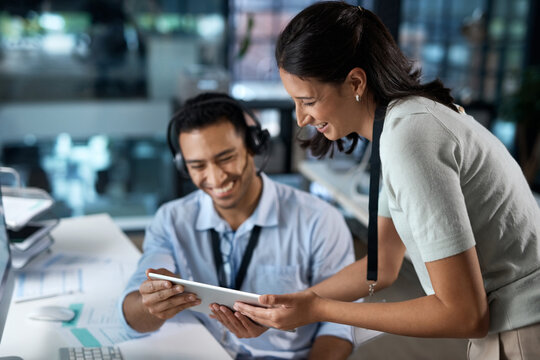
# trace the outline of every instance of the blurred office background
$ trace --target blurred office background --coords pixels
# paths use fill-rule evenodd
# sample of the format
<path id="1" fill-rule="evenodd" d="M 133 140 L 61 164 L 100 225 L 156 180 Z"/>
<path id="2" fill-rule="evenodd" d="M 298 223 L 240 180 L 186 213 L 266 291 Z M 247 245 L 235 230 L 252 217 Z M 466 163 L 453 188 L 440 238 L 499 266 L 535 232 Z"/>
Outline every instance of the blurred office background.
<path id="1" fill-rule="evenodd" d="M 61 217 L 108 212 L 127 230 L 143 229 L 160 204 L 189 192 L 194 188 L 176 174 L 166 142 L 165 129 L 170 117 L 183 100 L 203 91 L 224 91 L 247 101 L 273 136 L 272 156 L 266 170 L 278 179 L 299 187 L 302 178 L 297 173 L 297 162 L 307 156 L 296 147 L 294 138 L 298 130 L 294 120 L 294 107 L 281 85 L 273 54 L 276 37 L 289 19 L 314 1 L 304 0 L 28 0 L 12 1 L 0 0 L 0 164 L 18 169 L 26 186 L 40 187 L 50 192 L 57 201 L 56 212 Z M 369 0 L 348 2 L 374 10 L 390 28 L 403 50 L 423 68 L 423 78 L 427 81 L 439 77 L 451 88 L 457 101 L 500 138 L 524 168 L 532 189 L 540 191 L 539 166 L 540 149 L 538 96 L 540 92 L 538 64 L 539 3 L 533 0 Z"/>

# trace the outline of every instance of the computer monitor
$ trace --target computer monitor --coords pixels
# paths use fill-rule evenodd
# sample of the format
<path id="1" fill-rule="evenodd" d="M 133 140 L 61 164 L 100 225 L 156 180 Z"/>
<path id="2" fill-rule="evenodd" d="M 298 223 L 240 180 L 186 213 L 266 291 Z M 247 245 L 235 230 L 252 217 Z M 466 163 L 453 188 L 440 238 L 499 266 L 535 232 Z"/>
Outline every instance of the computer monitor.
<path id="1" fill-rule="evenodd" d="M 14 273 L 11 264 L 11 254 L 9 245 L 9 241 L 6 229 L 4 210 L 2 199 L 1 186 L 0 189 L 0 346 L 1 344 L 1 340 L 10 304 L 14 286 Z M 7 359 L 9 358 L 4 358 L 0 357 L 0 359 Z M 15 359 L 12 357 L 8 359 Z"/>

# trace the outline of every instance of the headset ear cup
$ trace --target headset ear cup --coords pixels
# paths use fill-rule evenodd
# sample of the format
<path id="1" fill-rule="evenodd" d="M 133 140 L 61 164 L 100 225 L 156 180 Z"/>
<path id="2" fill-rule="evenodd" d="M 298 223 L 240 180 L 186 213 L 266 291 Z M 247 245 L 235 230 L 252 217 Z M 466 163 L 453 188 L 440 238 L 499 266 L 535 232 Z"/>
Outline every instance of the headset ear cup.
<path id="1" fill-rule="evenodd" d="M 169 122 L 167 129 L 167 143 L 173 157 L 173 162 L 180 175 L 185 178 L 189 178 L 189 174 L 183 160 L 183 157 L 179 149 L 174 145 L 177 139 L 175 139 L 173 127 L 174 125 L 174 116 Z"/>
<path id="2" fill-rule="evenodd" d="M 248 141 L 248 145 L 250 149 L 255 155 L 259 155 L 265 153 L 268 149 L 270 141 L 270 135 L 267 129 L 262 129 L 257 126 L 248 126 L 248 135 L 247 137 Z"/>
<path id="3" fill-rule="evenodd" d="M 262 129 L 261 132 L 260 136 L 261 142 L 260 140 L 261 146 L 261 153 L 267 152 L 270 151 L 271 140 L 271 136 L 268 130 L 266 129 Z"/>
<path id="4" fill-rule="evenodd" d="M 189 173 L 188 171 L 182 155 L 180 152 L 177 152 L 174 157 L 173 160 L 174 163 L 176 168 L 181 175 L 186 178 L 189 178 Z"/>

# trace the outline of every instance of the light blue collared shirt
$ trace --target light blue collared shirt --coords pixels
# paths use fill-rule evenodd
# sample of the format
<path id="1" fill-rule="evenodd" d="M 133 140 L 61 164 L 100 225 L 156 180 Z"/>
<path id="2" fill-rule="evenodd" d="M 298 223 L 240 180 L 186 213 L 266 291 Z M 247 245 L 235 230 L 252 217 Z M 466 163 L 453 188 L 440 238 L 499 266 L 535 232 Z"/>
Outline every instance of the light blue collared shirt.
<path id="1" fill-rule="evenodd" d="M 138 289 L 141 283 L 146 280 L 145 272 L 147 268 L 166 268 L 185 279 L 216 285 L 218 280 L 214 262 L 210 229 L 216 229 L 223 243 L 225 236 L 232 244 L 230 277 L 234 277 L 238 270 L 253 227 L 257 224 L 262 228 L 257 246 L 240 290 L 260 294 L 280 294 L 296 292 L 307 288 L 327 278 L 354 261 L 351 235 L 342 216 L 336 209 L 325 202 L 306 193 L 275 182 L 262 173 L 263 191 L 258 206 L 250 217 L 235 231 L 218 215 L 209 196 L 199 190 L 180 199 L 164 204 L 159 210 L 147 230 L 143 247 L 144 252 L 118 304 L 123 323 L 130 336 L 136 337 L 144 335 L 130 328 L 123 317 L 122 302 L 127 294 Z M 257 338 L 239 339 L 217 321 L 201 313 L 193 313 L 229 352 L 241 356 L 287 359 L 306 358 L 315 338 L 322 335 L 332 335 L 353 342 L 353 332 L 351 327 L 332 323 L 319 323 L 303 326 L 293 333 L 270 329 Z"/>

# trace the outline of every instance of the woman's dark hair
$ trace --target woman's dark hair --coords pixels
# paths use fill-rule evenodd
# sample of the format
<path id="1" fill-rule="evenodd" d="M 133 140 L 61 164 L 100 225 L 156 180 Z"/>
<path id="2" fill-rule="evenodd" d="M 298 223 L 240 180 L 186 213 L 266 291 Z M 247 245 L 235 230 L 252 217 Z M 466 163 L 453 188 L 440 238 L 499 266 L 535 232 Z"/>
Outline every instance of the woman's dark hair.
<path id="1" fill-rule="evenodd" d="M 387 105 L 390 101 L 413 95 L 426 97 L 447 106 L 457 112 L 450 92 L 439 79 L 425 84 L 420 84 L 421 71 L 413 68 L 413 63 L 402 53 L 386 27 L 376 15 L 368 10 L 342 2 L 326 1 L 309 6 L 294 17 L 279 36 L 275 53 L 278 67 L 289 73 L 304 79 L 311 78 L 327 83 L 341 84 L 353 68 L 358 67 L 365 71 L 367 79 L 367 89 L 377 105 Z M 322 157 L 332 149 L 334 143 L 318 132 L 313 138 L 306 140 L 300 140 L 303 148 L 309 147 L 315 156 Z M 351 153 L 357 144 L 359 137 L 355 132 L 346 137 L 353 141 L 346 153 Z M 340 151 L 345 151 L 342 139 L 335 142 Z"/>

